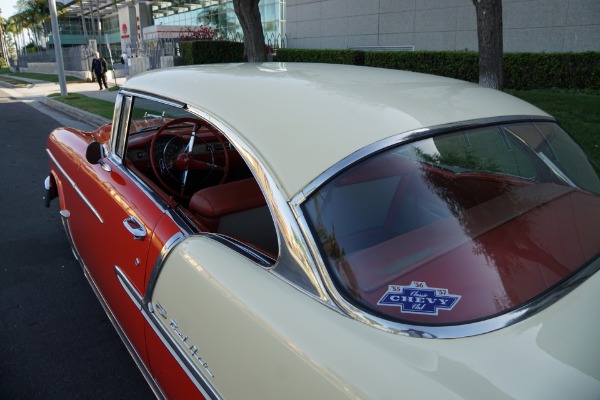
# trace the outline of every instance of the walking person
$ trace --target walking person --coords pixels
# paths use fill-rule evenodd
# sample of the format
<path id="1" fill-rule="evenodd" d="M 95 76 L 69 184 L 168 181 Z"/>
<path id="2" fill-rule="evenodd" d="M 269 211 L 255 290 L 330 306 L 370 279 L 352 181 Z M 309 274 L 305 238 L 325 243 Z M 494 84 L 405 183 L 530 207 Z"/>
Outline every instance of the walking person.
<path id="1" fill-rule="evenodd" d="M 106 78 L 107 64 L 105 59 L 100 56 L 99 52 L 95 52 L 95 56 L 92 62 L 91 71 L 95 74 L 96 78 L 101 90 L 103 90 L 103 84 L 105 89 L 108 89 Z"/>

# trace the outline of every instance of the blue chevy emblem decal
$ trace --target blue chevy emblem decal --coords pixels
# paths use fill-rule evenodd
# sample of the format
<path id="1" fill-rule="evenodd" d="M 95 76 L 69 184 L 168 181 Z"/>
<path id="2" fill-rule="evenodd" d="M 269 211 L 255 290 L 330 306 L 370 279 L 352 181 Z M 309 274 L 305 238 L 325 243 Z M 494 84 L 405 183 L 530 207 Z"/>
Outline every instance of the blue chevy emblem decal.
<path id="1" fill-rule="evenodd" d="M 438 315 L 438 310 L 452 310 L 462 296 L 449 294 L 447 289 L 437 288 L 430 288 L 423 282 L 413 281 L 410 286 L 389 285 L 387 291 L 377 304 L 385 306 L 400 306 L 401 312 L 406 313 Z"/>

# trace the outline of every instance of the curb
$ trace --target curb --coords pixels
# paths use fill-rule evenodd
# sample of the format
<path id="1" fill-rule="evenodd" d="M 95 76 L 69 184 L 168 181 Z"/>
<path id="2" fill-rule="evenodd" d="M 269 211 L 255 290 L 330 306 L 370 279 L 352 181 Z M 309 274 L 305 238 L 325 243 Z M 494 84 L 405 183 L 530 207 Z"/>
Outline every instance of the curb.
<path id="1" fill-rule="evenodd" d="M 39 100 L 46 105 L 54 109 L 62 112 L 78 120 L 88 123 L 92 125 L 98 125 L 98 127 L 113 122 L 106 118 L 68 105 L 53 99 L 46 97 L 44 97 Z"/>

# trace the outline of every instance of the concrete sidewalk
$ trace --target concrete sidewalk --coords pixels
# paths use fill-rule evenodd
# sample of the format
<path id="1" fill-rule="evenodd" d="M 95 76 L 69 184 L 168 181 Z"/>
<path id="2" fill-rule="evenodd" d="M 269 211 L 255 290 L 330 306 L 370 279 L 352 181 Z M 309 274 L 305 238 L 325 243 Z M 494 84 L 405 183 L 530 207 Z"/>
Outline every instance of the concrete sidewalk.
<path id="1" fill-rule="evenodd" d="M 60 94 L 61 90 L 60 85 L 57 83 L 25 78 L 12 75 L 1 75 L 12 79 L 27 82 L 26 86 L 3 85 L 3 90 L 7 91 L 11 96 L 20 101 L 29 102 L 40 102 L 72 117 L 99 126 L 111 121 L 98 115 L 72 107 L 47 97 L 49 94 L 56 93 Z M 97 82 L 67 82 L 66 88 L 68 94 L 79 93 L 94 98 L 107 101 L 114 103 L 117 95 L 118 91 L 100 90 Z M 126 80 L 126 78 L 116 78 L 116 85 L 121 86 Z M 115 86 L 115 79 L 108 82 L 110 88 Z"/>

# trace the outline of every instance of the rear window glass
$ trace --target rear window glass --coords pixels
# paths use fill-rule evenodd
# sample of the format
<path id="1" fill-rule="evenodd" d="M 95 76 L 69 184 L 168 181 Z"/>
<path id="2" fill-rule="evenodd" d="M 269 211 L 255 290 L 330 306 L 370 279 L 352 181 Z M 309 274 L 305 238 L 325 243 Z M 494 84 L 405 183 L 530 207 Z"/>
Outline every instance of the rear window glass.
<path id="1" fill-rule="evenodd" d="M 551 123 L 522 123 L 484 127 L 440 135 L 390 149 L 364 160 L 341 173 L 312 194 L 302 206 L 331 277 L 339 292 L 352 304 L 375 315 L 396 321 L 429 325 L 459 324 L 488 318 L 519 307 L 547 292 L 597 257 L 600 252 L 600 183 L 598 169 L 558 125 Z"/>

